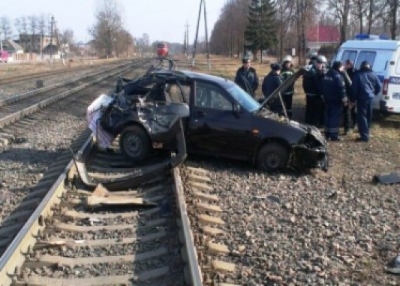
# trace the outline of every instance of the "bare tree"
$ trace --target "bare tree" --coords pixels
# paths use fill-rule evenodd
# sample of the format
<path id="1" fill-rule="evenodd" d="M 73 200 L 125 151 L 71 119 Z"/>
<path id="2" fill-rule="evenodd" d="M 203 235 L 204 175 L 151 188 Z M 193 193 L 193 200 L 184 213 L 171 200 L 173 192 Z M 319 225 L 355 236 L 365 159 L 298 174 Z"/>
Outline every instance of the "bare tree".
<path id="1" fill-rule="evenodd" d="M 211 51 L 215 53 L 228 55 L 232 57 L 241 54 L 244 49 L 244 32 L 248 19 L 248 0 L 229 0 L 221 10 L 221 14 L 213 29 L 210 39 L 210 45 Z"/>
<path id="2" fill-rule="evenodd" d="M 397 24 L 398 26 L 397 18 L 399 10 L 400 2 L 399 0 L 386 0 L 387 2 L 386 8 L 388 17 L 382 17 L 388 19 L 390 31 L 391 40 L 396 38 L 397 30 Z"/>
<path id="3" fill-rule="evenodd" d="M 293 20 L 293 18 L 295 10 L 295 0 L 276 0 L 277 15 L 278 19 L 279 47 L 279 56 L 281 61 L 283 57 L 284 47 L 285 38 Z"/>
<path id="4" fill-rule="evenodd" d="M 38 19 L 35 15 L 31 15 L 27 17 L 28 23 L 28 30 L 30 33 L 30 38 L 31 38 L 30 42 L 30 46 L 29 51 L 32 52 L 37 52 L 37 50 L 35 47 L 34 43 L 35 35 L 37 34 L 38 30 Z"/>
<path id="5" fill-rule="evenodd" d="M 338 22 L 339 26 L 340 38 L 340 43 L 343 43 L 347 38 L 348 23 L 349 19 L 350 11 L 350 0 L 328 0 L 328 8 L 333 11 L 332 12 L 333 15 Z"/>
<path id="6" fill-rule="evenodd" d="M 107 57 L 111 56 L 112 54 L 116 52 L 115 47 L 118 33 L 123 29 L 120 6 L 118 1 L 112 0 L 97 0 L 97 10 L 95 14 L 96 20 L 97 21 L 93 27 L 89 31 L 93 37 L 93 42 L 97 50 L 102 54 Z"/>
<path id="7" fill-rule="evenodd" d="M 28 23 L 27 18 L 23 16 L 24 17 L 20 17 L 15 20 L 15 26 L 19 34 L 22 45 L 24 48 L 25 50 L 26 43 L 26 39 L 28 32 Z"/>
<path id="8" fill-rule="evenodd" d="M 5 39 L 11 38 L 12 34 L 12 30 L 11 23 L 9 19 L 10 18 L 5 17 L 1 17 L 0 20 L 0 33 L 2 33 L 2 37 L 3 35 Z"/>
<path id="9" fill-rule="evenodd" d="M 295 17 L 297 32 L 298 46 L 298 50 L 299 64 L 305 64 L 306 46 L 306 33 L 309 23 L 316 22 L 313 21 L 315 14 L 316 2 L 312 0 L 296 0 L 295 7 Z"/>

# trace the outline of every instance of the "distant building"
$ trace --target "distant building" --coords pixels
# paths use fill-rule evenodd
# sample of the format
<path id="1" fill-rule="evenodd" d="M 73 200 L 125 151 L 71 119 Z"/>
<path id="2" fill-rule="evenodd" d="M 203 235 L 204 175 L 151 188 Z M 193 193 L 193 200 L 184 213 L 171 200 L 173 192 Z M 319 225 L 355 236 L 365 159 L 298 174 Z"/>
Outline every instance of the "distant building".
<path id="1" fill-rule="evenodd" d="M 54 36 L 53 37 L 52 41 L 51 42 L 51 37 L 48 35 L 34 34 L 36 35 L 28 34 L 21 34 L 20 33 L 18 42 L 20 46 L 22 46 L 25 52 L 32 53 L 36 53 L 40 54 L 42 50 L 46 47 L 52 42 L 53 45 L 57 45 L 57 41 L 58 42 Z"/>
<path id="2" fill-rule="evenodd" d="M 16 54 L 22 54 L 23 52 L 23 48 L 17 43 L 11 39 L 5 39 L 7 40 L 2 40 L 2 49 L 6 51 L 11 55 Z"/>
<path id="3" fill-rule="evenodd" d="M 308 28 L 306 32 L 306 48 L 308 52 L 318 51 L 322 46 L 337 45 L 340 41 L 340 37 L 338 29 L 336 26 L 319 25 L 317 26 L 313 26 Z"/>

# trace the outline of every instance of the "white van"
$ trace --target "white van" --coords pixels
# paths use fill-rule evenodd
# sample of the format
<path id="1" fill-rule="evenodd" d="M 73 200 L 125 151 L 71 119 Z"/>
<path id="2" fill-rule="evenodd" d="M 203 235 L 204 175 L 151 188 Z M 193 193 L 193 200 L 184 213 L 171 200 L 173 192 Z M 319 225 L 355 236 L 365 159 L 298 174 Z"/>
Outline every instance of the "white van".
<path id="1" fill-rule="evenodd" d="M 340 61 L 344 62 L 349 59 L 353 62 L 356 70 L 358 70 L 363 61 L 367 61 L 371 64 L 373 71 L 377 74 L 381 81 L 382 85 L 382 92 L 372 100 L 373 109 L 394 113 L 400 113 L 400 41 L 389 40 L 385 37 L 375 35 L 361 34 L 356 36 L 354 40 L 349 40 L 342 44 L 338 52 L 334 58 L 335 61 Z"/>

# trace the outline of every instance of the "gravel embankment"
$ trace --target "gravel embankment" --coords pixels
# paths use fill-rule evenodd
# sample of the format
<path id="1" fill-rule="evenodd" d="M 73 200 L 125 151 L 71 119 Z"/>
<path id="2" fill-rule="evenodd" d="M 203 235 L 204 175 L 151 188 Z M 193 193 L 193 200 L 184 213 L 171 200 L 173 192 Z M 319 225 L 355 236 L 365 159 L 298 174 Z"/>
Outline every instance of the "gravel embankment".
<path id="1" fill-rule="evenodd" d="M 400 170 L 400 159 L 397 154 L 400 146 L 399 140 L 375 138 L 368 144 L 352 142 L 354 135 L 343 142 L 328 144 L 332 159 L 331 167 L 328 173 L 317 170 L 302 174 L 289 173 L 268 174 L 257 171 L 249 165 L 233 161 L 217 161 L 210 159 L 192 159 L 202 167 L 214 173 L 214 185 L 216 194 L 220 197 L 220 206 L 226 211 L 223 217 L 229 235 L 221 238 L 220 242 L 231 246 L 236 252 L 229 259 L 242 267 L 237 277 L 232 277 L 233 283 L 243 285 L 400 285 L 400 277 L 386 274 L 384 268 L 390 260 L 400 253 L 400 196 L 398 185 L 387 186 L 372 183 L 373 175 Z M 245 251 L 237 255 L 239 249 Z"/>

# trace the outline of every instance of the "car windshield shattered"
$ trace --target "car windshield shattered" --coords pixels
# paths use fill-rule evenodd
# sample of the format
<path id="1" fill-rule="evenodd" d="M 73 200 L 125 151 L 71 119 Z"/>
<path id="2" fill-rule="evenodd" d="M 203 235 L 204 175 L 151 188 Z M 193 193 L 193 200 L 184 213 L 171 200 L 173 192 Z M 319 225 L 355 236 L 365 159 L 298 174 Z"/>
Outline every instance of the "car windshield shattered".
<path id="1" fill-rule="evenodd" d="M 237 85 L 236 84 L 232 84 L 227 90 L 237 102 L 239 104 L 246 110 L 251 113 L 254 112 L 259 109 L 261 105 L 247 93 L 241 88 Z"/>

